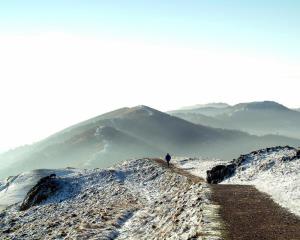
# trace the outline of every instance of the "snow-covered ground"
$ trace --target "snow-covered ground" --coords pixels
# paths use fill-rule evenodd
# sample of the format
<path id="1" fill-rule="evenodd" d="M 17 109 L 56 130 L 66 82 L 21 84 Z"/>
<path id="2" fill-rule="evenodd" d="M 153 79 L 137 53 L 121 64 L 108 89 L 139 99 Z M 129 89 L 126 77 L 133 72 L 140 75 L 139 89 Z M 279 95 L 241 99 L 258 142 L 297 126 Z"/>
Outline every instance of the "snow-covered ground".
<path id="1" fill-rule="evenodd" d="M 220 164 L 227 164 L 228 160 L 227 162 L 223 160 L 217 159 L 213 159 L 197 157 L 192 158 L 184 157 L 174 157 L 172 161 L 176 166 L 186 170 L 191 173 L 204 179 L 206 179 L 206 171 L 211 169 L 213 167 Z"/>
<path id="2" fill-rule="evenodd" d="M 75 169 L 55 170 L 62 187 L 58 192 L 39 205 L 32 207 L 26 211 L 19 211 L 17 203 L 0 213 L 0 239 L 109 239 L 220 239 L 219 223 L 216 219 L 216 207 L 210 203 L 210 190 L 205 182 L 193 183 L 188 178 L 161 166 L 149 159 L 141 159 L 127 161 L 113 168 L 105 170 L 98 169 L 90 170 L 79 170 Z M 2 191 L 11 191 L 11 197 L 13 192 L 20 197 L 16 189 L 18 177 L 5 187 L 7 182 L 2 182 Z M 27 181 L 23 174 L 23 182 Z"/>
<path id="3" fill-rule="evenodd" d="M 46 169 L 38 169 L 31 171 L 22 173 L 16 176 L 13 176 L 1 181 L 0 182 L 0 206 L 8 206 L 19 202 L 23 200 L 29 190 L 37 183 L 40 178 L 47 176 L 54 172 L 54 170 Z M 56 175 L 60 177 L 71 174 L 76 170 L 72 170 L 64 169 L 62 170 L 55 170 Z"/>
<path id="4" fill-rule="evenodd" d="M 297 150 L 289 147 L 276 147 L 269 150 L 265 149 L 245 155 L 246 161 L 242 163 L 242 165 L 238 167 L 235 174 L 231 177 L 222 182 L 222 184 L 241 184 L 254 185 L 257 189 L 270 195 L 275 202 L 288 209 L 296 215 L 300 216 L 300 159 L 287 160 L 296 156 Z M 227 163 L 219 160 L 200 159 L 194 158 L 196 159 L 176 159 L 177 166 L 184 168 L 194 174 L 206 178 L 206 170 L 210 170 L 214 166 Z"/>
<path id="5" fill-rule="evenodd" d="M 300 216 L 300 159 L 295 159 L 291 161 L 284 161 L 283 158 L 296 156 L 296 152 L 294 149 L 284 148 L 271 151 L 270 152 L 264 151 L 258 154 L 253 154 L 253 153 L 246 155 L 247 161 L 238 168 L 234 176 L 222 182 L 224 183 L 237 184 L 248 184 L 255 185 L 259 190 L 267 193 L 279 204 L 299 216 Z"/>

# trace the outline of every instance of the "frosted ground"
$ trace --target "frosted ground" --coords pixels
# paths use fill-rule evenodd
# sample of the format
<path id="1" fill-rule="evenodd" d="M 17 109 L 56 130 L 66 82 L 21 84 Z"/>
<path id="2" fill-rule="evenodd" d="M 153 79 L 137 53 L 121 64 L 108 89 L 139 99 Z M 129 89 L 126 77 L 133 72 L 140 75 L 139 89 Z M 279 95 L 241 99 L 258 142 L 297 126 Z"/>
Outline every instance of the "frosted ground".
<path id="1" fill-rule="evenodd" d="M 224 184 L 239 184 L 254 185 L 257 189 L 270 195 L 273 200 L 290 211 L 299 216 L 300 216 L 300 158 L 291 161 L 285 160 L 296 156 L 298 150 L 287 147 L 278 147 L 268 151 L 265 149 L 261 150 L 256 154 L 252 153 L 245 155 L 247 160 L 241 166 L 237 168 L 235 175 L 222 182 Z M 178 158 L 176 160 L 177 166 L 181 167 L 192 173 L 192 174 L 206 178 L 206 171 L 219 164 L 226 164 L 226 162 L 219 160 L 204 159 L 198 158 Z"/>
<path id="2" fill-rule="evenodd" d="M 96 169 L 92 170 L 65 169 L 55 170 L 37 170 L 25 173 L 0 181 L 0 207 L 14 204 L 0 214 L 0 226 L 1 232 L 0 239 L 103 239 L 220 239 L 222 224 L 217 215 L 218 206 L 213 205 L 210 199 L 210 190 L 206 182 L 193 183 L 186 177 L 173 172 L 161 166 L 149 159 L 129 160 L 107 170 Z M 223 182 L 231 184 L 250 184 L 271 195 L 274 200 L 299 216 L 300 186 L 299 180 L 300 164 L 299 159 L 290 160 L 296 155 L 296 150 L 289 148 L 278 148 L 271 151 L 262 150 L 245 155 L 246 160 L 237 170 L 235 175 Z M 62 188 L 45 202 L 26 211 L 19 211 L 18 207 L 27 192 L 37 181 L 41 177 L 48 175 L 56 172 Z M 218 164 L 224 164 L 222 160 L 212 159 L 190 158 L 176 158 L 172 160 L 178 166 L 185 169 L 195 175 L 205 178 L 207 170 Z"/>
<path id="3" fill-rule="evenodd" d="M 148 159 L 127 161 L 109 170 L 84 170 L 68 169 L 55 171 L 59 177 L 61 188 L 58 192 L 41 205 L 33 207 L 26 211 L 18 211 L 18 202 L 1 213 L 0 222 L 0 228 L 2 232 L 0 239 L 98 239 L 220 239 L 220 227 L 216 213 L 217 207 L 210 203 L 210 190 L 205 182 L 194 183 L 186 177 L 173 172 Z M 2 190 L 10 193 L 6 200 L 13 200 L 15 195 L 21 199 L 20 191 L 12 191 L 17 189 L 18 176 L 9 184 L 2 182 Z M 30 180 L 30 172 L 19 176 L 27 187 Z"/>

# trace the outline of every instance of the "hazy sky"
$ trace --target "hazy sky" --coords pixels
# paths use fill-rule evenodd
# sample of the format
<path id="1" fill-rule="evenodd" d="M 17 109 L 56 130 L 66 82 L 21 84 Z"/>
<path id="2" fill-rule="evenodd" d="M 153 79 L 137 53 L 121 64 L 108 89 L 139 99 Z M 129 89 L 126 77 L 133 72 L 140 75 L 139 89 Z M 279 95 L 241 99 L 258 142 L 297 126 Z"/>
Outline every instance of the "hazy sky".
<path id="1" fill-rule="evenodd" d="M 208 102 L 223 102 L 234 103 L 258 100 L 274 100 L 291 107 L 300 107 L 300 1 L 292 0 L 279 1 L 273 0 L 232 1 L 228 0 L 195 0 L 149 1 L 79 0 L 23 1 L 8 0 L 0 2 L 0 79 L 1 83 L 0 104 L 1 113 L 0 136 L 0 150 L 26 143 L 30 143 L 75 123 L 116 108 L 144 104 L 162 110 L 174 109 L 182 106 Z"/>

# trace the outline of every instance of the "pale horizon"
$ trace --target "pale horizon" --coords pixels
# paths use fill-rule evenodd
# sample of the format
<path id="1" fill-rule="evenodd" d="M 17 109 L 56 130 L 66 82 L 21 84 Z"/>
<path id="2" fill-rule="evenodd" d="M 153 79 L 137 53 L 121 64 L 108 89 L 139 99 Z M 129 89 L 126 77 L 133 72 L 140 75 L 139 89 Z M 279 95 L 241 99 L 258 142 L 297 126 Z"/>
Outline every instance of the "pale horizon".
<path id="1" fill-rule="evenodd" d="M 163 110 L 155 107 L 143 104 L 139 104 L 130 106 L 122 106 L 106 111 L 98 113 L 100 114 L 88 116 L 86 118 L 75 120 L 72 122 L 66 123 L 62 122 L 61 126 L 58 126 L 56 130 L 55 129 L 51 132 L 47 132 L 47 128 L 43 128 L 45 131 L 43 137 L 42 135 L 35 138 L 31 138 L 31 136 L 29 136 L 28 140 L 19 143 L 15 145 L 8 146 L 5 148 L 0 149 L 0 153 L 8 151 L 16 148 L 19 147 L 32 144 L 50 136 L 66 128 L 81 122 L 105 113 L 116 110 L 122 108 L 127 107 L 131 108 L 137 106 L 142 105 L 153 108 L 157 110 L 165 112 L 173 110 L 177 110 L 183 107 L 193 106 L 196 105 L 200 104 L 200 105 L 204 104 L 213 103 L 225 103 L 230 105 L 231 106 L 235 105 L 239 103 L 248 103 L 246 102 L 238 102 L 234 103 L 224 102 L 201 102 L 203 103 L 189 104 L 184 106 L 180 106 L 175 108 L 167 108 Z M 272 101 L 277 102 L 273 100 L 262 100 L 257 102 L 268 101 Z M 293 108 L 283 104 L 285 106 L 291 109 L 296 109 L 297 107 Z M 47 127 L 51 128 L 54 127 L 50 125 Z"/>
<path id="2" fill-rule="evenodd" d="M 0 151 L 37 141 L 73 124 L 115 109 L 128 106 L 146 105 L 162 111 L 172 110 L 185 106 L 213 102 L 225 102 L 232 105 L 242 102 L 271 100 L 292 108 L 300 108 L 300 54 L 298 40 L 300 36 L 299 28 L 300 20 L 298 12 L 300 5 L 292 1 L 281 3 L 254 1 L 250 3 L 229 3 L 221 0 L 218 5 L 207 1 L 200 3 L 196 1 L 165 3 L 154 1 L 150 4 L 133 1 L 108 3 L 79 1 L 75 3 L 54 0 L 48 3 L 13 1 L 0 4 L 0 67 L 1 90 L 0 98 L 1 120 Z"/>

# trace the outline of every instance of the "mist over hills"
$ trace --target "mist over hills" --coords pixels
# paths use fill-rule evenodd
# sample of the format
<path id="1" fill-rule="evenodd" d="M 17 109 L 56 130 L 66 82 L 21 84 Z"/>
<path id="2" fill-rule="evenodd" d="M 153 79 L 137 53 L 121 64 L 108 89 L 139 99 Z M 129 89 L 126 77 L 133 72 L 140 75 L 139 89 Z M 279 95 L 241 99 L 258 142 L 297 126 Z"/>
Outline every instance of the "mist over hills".
<path id="1" fill-rule="evenodd" d="M 222 108 L 214 107 L 204 107 L 192 109 L 171 111 L 170 114 L 192 122 L 198 124 L 202 124 L 207 126 L 220 128 L 241 130 L 252 134 L 259 135 L 271 134 L 282 135 L 294 138 L 300 138 L 300 112 L 288 108 L 278 103 L 270 101 L 265 101 L 263 102 L 258 102 L 242 103 L 232 106 Z"/>
<path id="2" fill-rule="evenodd" d="M 79 167 L 83 168 L 106 167 L 125 159 L 139 157 L 150 157 L 161 156 L 168 152 L 174 155 L 214 157 L 225 159 L 231 159 L 242 153 L 264 147 L 276 145 L 287 145 L 296 146 L 300 145 L 300 140 L 279 136 L 270 135 L 261 137 L 254 136 L 240 131 L 219 129 L 192 123 L 176 117 L 145 106 L 138 106 L 131 108 L 122 108 L 93 118 L 70 127 L 34 144 L 15 149 L 0 155 L 0 177 L 17 174 L 26 170 L 42 168 Z"/>
<path id="3" fill-rule="evenodd" d="M 226 103 L 218 102 L 220 103 L 214 103 L 202 104 L 198 104 L 190 106 L 188 106 L 180 108 L 180 110 L 188 110 L 202 108 L 202 109 L 207 108 L 223 108 L 230 107 L 230 105 Z"/>

